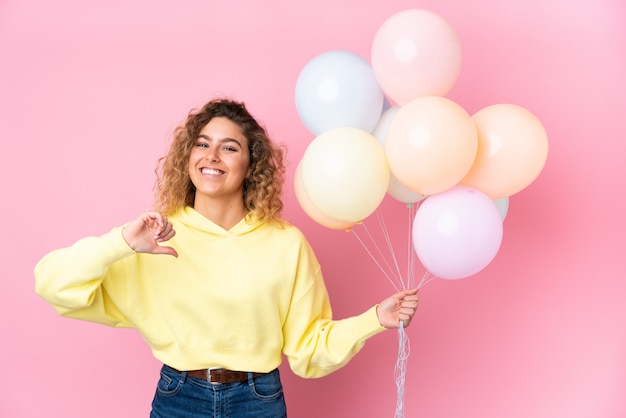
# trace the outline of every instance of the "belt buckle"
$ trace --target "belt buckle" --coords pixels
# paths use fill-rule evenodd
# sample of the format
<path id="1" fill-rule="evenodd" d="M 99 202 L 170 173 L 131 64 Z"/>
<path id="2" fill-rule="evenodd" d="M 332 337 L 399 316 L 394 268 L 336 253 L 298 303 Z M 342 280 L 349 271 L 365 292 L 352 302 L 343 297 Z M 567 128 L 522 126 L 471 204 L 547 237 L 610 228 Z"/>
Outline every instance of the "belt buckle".
<path id="1" fill-rule="evenodd" d="M 207 381 L 212 385 L 218 385 L 221 383 L 212 381 L 211 376 L 211 371 L 214 370 L 218 370 L 222 369 L 218 367 L 213 367 L 208 369 L 207 370 Z"/>

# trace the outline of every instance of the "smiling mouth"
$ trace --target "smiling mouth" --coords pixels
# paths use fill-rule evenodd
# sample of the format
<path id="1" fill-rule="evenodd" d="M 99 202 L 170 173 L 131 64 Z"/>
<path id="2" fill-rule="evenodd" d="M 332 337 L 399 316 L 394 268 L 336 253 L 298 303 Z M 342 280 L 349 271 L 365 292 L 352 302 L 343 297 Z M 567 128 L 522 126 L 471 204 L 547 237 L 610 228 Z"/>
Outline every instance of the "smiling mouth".
<path id="1" fill-rule="evenodd" d="M 208 168 L 202 168 L 201 171 L 202 174 L 215 175 L 220 175 L 224 174 L 224 171 L 216 169 Z"/>

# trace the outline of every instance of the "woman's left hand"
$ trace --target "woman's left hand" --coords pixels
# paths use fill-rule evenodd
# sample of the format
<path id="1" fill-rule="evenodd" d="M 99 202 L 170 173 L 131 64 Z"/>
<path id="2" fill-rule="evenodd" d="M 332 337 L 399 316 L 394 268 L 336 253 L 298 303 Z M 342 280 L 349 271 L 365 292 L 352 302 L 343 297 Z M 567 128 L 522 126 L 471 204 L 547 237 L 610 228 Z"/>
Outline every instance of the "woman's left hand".
<path id="1" fill-rule="evenodd" d="M 414 315 L 418 305 L 418 289 L 412 289 L 399 292 L 382 301 L 377 308 L 377 314 L 380 324 L 386 328 L 398 328 L 400 321 L 403 321 L 403 326 L 408 327 Z"/>

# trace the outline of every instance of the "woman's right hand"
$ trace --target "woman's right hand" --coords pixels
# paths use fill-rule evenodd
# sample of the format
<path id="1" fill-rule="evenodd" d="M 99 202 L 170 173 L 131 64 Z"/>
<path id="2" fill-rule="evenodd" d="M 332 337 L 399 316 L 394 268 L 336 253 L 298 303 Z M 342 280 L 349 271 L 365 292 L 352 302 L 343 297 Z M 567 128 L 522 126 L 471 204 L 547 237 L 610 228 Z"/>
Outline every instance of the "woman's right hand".
<path id="1" fill-rule="evenodd" d="M 168 241 L 176 234 L 171 223 L 164 216 L 157 212 L 150 211 L 142 214 L 137 218 L 126 225 L 122 231 L 123 236 L 128 245 L 137 253 L 160 254 L 167 254 L 178 257 L 178 254 L 174 248 L 166 246 L 159 245 L 159 243 Z"/>

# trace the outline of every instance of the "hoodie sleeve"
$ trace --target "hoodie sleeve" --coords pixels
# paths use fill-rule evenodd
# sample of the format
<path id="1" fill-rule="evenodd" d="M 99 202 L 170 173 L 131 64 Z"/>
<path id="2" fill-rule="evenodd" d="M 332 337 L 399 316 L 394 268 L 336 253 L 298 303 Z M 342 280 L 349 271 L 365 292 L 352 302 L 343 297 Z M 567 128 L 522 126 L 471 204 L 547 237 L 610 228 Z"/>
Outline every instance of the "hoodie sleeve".
<path id="1" fill-rule="evenodd" d="M 364 345 L 367 339 L 385 330 L 379 323 L 376 313 L 376 306 L 357 316 L 339 320 L 333 320 L 331 306 L 319 264 L 309 245 L 305 243 L 302 248 L 298 264 L 298 273 L 290 307 L 284 326 L 284 334 L 285 342 L 283 350 L 294 373 L 302 377 L 315 378 L 329 374 L 345 365 Z"/>
<path id="2" fill-rule="evenodd" d="M 136 253 L 126 243 L 122 235 L 122 226 L 102 236 L 84 238 L 69 247 L 54 250 L 43 257 L 34 268 L 36 293 L 49 303 L 60 315 L 104 324 L 116 327 L 131 327 L 119 308 L 120 303 L 125 303 L 126 293 L 125 285 L 126 281 L 121 278 L 113 278 L 108 275 L 110 265 Z"/>

